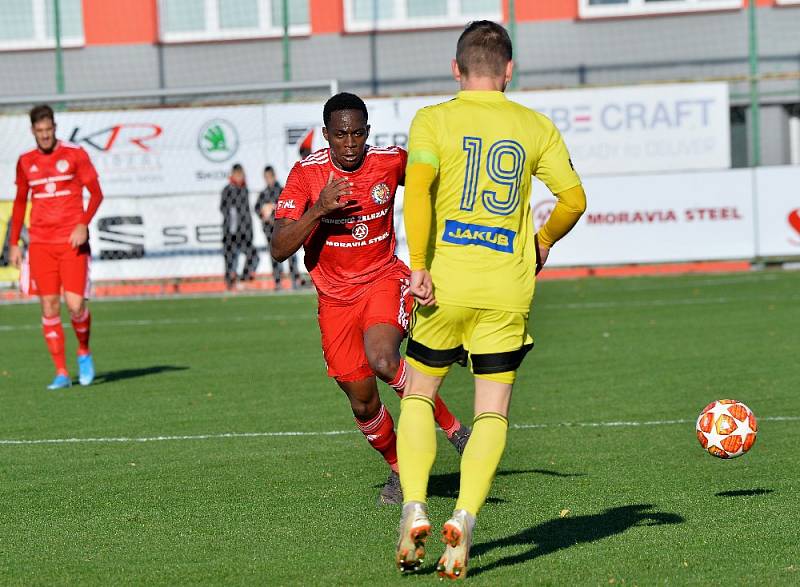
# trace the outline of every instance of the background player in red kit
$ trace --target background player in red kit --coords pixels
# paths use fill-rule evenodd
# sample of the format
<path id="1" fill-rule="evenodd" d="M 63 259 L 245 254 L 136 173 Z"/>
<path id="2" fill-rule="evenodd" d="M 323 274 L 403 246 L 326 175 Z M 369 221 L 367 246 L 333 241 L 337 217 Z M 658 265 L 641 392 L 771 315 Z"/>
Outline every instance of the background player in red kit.
<path id="1" fill-rule="evenodd" d="M 17 163 L 16 176 L 17 192 L 13 210 L 10 238 L 9 260 L 17 269 L 22 267 L 22 254 L 18 245 L 29 194 L 32 202 L 28 256 L 29 276 L 24 267 L 21 282 L 25 292 L 38 294 L 41 302 L 44 338 L 56 368 L 56 375 L 48 390 L 69 387 L 71 383 L 65 360 L 64 335 L 60 315 L 60 298 L 62 290 L 79 346 L 78 351 L 79 383 L 87 386 L 93 381 L 95 372 L 89 345 L 91 318 L 86 301 L 89 287 L 89 259 L 88 226 L 103 198 L 96 171 L 85 151 L 79 146 L 56 139 L 54 113 L 48 105 L 38 105 L 31 110 L 30 118 L 37 148 L 21 155 Z M 83 187 L 91 193 L 88 208 L 84 210 Z"/>
<path id="2" fill-rule="evenodd" d="M 277 205 L 272 254 L 276 261 L 283 261 L 304 246 L 306 264 L 318 293 L 319 301 L 318 315 L 324 355 L 328 371 L 348 397 L 357 425 L 372 446 L 382 454 L 392 471 L 380 495 L 381 503 L 402 503 L 402 497 L 397 470 L 396 440 L 393 419 L 380 400 L 375 375 L 386 382 L 401 396 L 406 380 L 406 365 L 398 350 L 407 330 L 411 301 L 408 287 L 409 269 L 395 254 L 393 211 L 395 190 L 404 180 L 407 153 L 398 147 L 375 148 L 366 144 L 369 133 L 367 109 L 363 101 L 353 94 L 341 93 L 328 100 L 323 111 L 323 135 L 331 147 L 311 154 L 294 165 Z M 453 416 L 442 401 L 438 400 L 434 418 L 460 453 L 471 432 Z"/>

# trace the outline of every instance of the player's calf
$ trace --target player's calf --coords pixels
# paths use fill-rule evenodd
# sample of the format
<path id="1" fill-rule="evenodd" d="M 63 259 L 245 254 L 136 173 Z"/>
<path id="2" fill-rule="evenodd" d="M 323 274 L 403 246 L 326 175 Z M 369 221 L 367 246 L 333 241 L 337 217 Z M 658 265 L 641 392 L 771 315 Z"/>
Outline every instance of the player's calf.
<path id="1" fill-rule="evenodd" d="M 448 439 L 460 455 L 463 454 L 464 449 L 471 433 L 471 429 L 467 426 L 462 424 L 450 410 L 438 394 L 435 396 L 434 414 L 434 418 L 437 424 L 445 433 Z M 407 362 L 401 358 L 393 379 L 387 382 L 402 399 L 407 381 Z"/>
<path id="2" fill-rule="evenodd" d="M 394 429 L 394 422 L 391 415 L 382 403 L 375 417 L 363 420 L 358 417 L 355 418 L 357 426 L 372 447 L 382 455 L 391 468 L 396 472 L 397 468 L 396 435 Z"/>
<path id="3" fill-rule="evenodd" d="M 351 381 L 336 380 L 338 384 L 348 397 L 355 420 L 357 426 L 371 446 L 381 454 L 394 473 L 397 471 L 396 435 L 394 429 L 394 422 L 391 415 L 382 403 L 378 394 L 374 377 L 370 377 Z M 399 481 L 396 485 L 398 491 L 393 491 L 394 486 L 390 478 L 379 499 L 379 503 L 400 503 Z"/>
<path id="4" fill-rule="evenodd" d="M 57 387 L 53 387 L 57 382 L 59 376 L 69 380 L 66 364 L 64 341 L 64 334 L 60 316 L 56 313 L 55 315 L 42 317 L 42 331 L 44 339 L 56 370 L 56 378 L 47 389 L 57 389 L 65 386 L 62 381 Z"/>
<path id="5" fill-rule="evenodd" d="M 71 322 L 78 344 L 78 355 L 86 355 L 90 354 L 89 342 L 91 330 L 91 316 L 88 307 L 84 307 L 76 312 L 70 312 L 71 316 Z"/>

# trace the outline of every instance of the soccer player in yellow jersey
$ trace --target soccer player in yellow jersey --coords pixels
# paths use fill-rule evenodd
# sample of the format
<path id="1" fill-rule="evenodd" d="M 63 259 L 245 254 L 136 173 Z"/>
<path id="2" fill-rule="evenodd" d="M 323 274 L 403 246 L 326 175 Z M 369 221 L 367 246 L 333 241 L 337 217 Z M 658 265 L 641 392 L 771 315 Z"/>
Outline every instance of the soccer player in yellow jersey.
<path id="1" fill-rule="evenodd" d="M 573 227 L 585 209 L 586 198 L 559 131 L 546 116 L 508 100 L 503 93 L 513 73 L 512 46 L 505 28 L 493 22 L 481 21 L 470 23 L 459 38 L 452 72 L 462 88 L 454 100 L 419 110 L 410 129 L 405 195 L 405 220 L 411 263 L 411 292 L 417 300 L 407 350 L 408 380 L 396 436 L 404 503 L 396 559 L 401 572 L 414 571 L 421 565 L 430 528 L 426 506 L 428 477 L 437 452 L 433 408 L 438 390 L 452 363 L 469 364 L 475 377 L 474 428 L 461 459 L 460 491 L 453 516 L 443 527 L 444 553 L 436 567 L 440 577 L 454 579 L 465 576 L 476 515 L 486 499 L 506 442 L 509 406 L 516 371 L 533 344 L 526 328 L 537 272 L 546 261 L 551 247 Z M 531 182 L 534 175 L 546 184 L 559 200 L 546 224 L 535 235 L 530 204 Z"/>

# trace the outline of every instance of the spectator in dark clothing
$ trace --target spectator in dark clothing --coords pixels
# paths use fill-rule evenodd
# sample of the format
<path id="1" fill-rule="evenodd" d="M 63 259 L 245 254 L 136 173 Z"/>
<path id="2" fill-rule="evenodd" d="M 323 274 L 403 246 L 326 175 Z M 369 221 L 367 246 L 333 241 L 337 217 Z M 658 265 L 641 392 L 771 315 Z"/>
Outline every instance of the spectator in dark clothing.
<path id="1" fill-rule="evenodd" d="M 264 168 L 265 189 L 260 192 L 255 207 L 255 211 L 262 221 L 262 225 L 267 242 L 267 246 L 271 251 L 271 243 L 275 217 L 275 211 L 279 197 L 283 188 L 276 178 L 274 170 L 270 165 Z M 300 278 L 296 256 L 292 255 L 288 260 L 293 290 L 302 285 Z M 273 276 L 275 281 L 275 289 L 281 289 L 281 263 L 272 259 Z"/>
<path id="2" fill-rule="evenodd" d="M 253 244 L 253 230 L 249 204 L 249 193 L 246 184 L 244 170 L 240 164 L 234 164 L 228 184 L 223 190 L 221 196 L 220 210 L 223 216 L 222 228 L 223 232 L 223 250 L 225 261 L 225 278 L 226 286 L 230 289 L 235 285 L 238 278 L 237 272 L 238 256 L 241 251 L 246 257 L 241 280 L 246 281 L 253 279 L 259 261 L 259 257 Z"/>

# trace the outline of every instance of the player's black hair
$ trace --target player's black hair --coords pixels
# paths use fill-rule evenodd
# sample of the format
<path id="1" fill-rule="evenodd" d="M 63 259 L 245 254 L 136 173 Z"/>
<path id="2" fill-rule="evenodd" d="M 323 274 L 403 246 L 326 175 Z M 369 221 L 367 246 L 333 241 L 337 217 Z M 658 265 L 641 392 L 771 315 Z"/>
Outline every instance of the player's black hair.
<path id="1" fill-rule="evenodd" d="M 32 126 L 33 125 L 42 120 L 48 119 L 52 122 L 55 123 L 54 113 L 53 109 L 49 105 L 45 104 L 41 104 L 35 106 L 31 109 L 29 114 Z"/>
<path id="2" fill-rule="evenodd" d="M 232 172 L 243 171 L 243 166 L 239 163 L 235 163 L 232 167 Z"/>
<path id="3" fill-rule="evenodd" d="M 456 62 L 462 75 L 493 76 L 499 76 L 503 74 L 508 63 L 512 58 L 512 42 L 505 28 L 494 22 L 483 20 L 470 22 L 458 39 L 456 53 Z"/>
<path id="4" fill-rule="evenodd" d="M 274 168 L 270 165 L 266 165 L 263 171 L 264 173 L 271 172 L 274 174 Z"/>
<path id="5" fill-rule="evenodd" d="M 363 113 L 365 124 L 368 120 L 367 107 L 361 98 L 351 93 L 342 92 L 331 97 L 325 104 L 323 111 L 323 122 L 326 127 L 330 124 L 331 116 L 334 112 L 346 110 L 357 110 Z"/>

